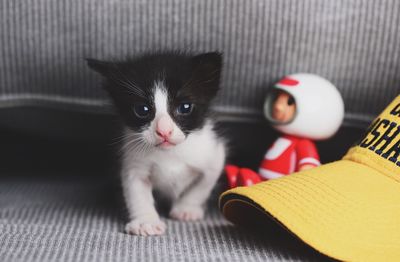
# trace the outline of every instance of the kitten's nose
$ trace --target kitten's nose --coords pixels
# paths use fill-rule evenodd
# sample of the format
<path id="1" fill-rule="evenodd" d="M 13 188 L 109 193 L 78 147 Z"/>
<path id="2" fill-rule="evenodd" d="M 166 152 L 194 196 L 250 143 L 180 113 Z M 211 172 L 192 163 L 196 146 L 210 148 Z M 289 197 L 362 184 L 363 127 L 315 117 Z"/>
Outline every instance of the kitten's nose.
<path id="1" fill-rule="evenodd" d="M 165 139 L 167 139 L 171 136 L 173 129 L 172 121 L 166 116 L 162 116 L 158 119 L 157 123 L 156 130 L 157 135 Z"/>

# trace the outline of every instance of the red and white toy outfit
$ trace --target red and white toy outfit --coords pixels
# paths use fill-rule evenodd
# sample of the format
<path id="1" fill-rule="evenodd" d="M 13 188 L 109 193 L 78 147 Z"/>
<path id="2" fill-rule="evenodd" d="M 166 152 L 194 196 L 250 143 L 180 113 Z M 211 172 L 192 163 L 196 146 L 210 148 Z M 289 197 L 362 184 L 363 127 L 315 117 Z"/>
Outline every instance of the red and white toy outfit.
<path id="1" fill-rule="evenodd" d="M 242 168 L 232 165 L 226 165 L 225 170 L 228 181 L 229 187 L 244 186 L 248 186 L 265 180 L 278 178 L 300 170 L 303 165 L 312 165 L 316 166 L 320 165 L 319 156 L 316 148 L 314 144 L 311 140 L 323 140 L 332 136 L 338 129 L 343 121 L 344 113 L 344 105 L 342 97 L 334 85 L 325 79 L 316 75 L 300 73 L 287 76 L 282 79 L 272 88 L 272 92 L 267 97 L 264 106 L 264 114 L 273 127 L 285 135 L 276 140 L 266 153 L 259 169 L 259 173 L 247 168 Z M 294 118 L 287 123 L 279 123 L 274 120 L 271 115 L 272 105 L 274 101 L 274 92 L 284 91 L 292 96 L 296 105 L 296 110 Z"/>
<path id="2" fill-rule="evenodd" d="M 320 162 L 318 153 L 314 143 L 309 139 L 294 137 L 296 136 L 284 135 L 286 136 L 279 137 L 267 151 L 261 164 L 259 169 L 259 173 L 263 180 L 275 179 L 292 173 L 300 170 L 303 165 L 319 166 Z"/>

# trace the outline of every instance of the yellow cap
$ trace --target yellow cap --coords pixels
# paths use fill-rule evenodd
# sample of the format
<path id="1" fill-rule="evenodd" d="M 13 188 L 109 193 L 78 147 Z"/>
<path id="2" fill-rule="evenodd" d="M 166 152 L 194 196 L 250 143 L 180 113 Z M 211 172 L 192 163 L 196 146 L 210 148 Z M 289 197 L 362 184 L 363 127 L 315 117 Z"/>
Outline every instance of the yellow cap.
<path id="1" fill-rule="evenodd" d="M 365 134 L 347 153 L 342 160 L 278 179 L 268 181 L 249 187 L 238 187 L 225 192 L 220 196 L 220 208 L 227 219 L 237 224 L 248 223 L 247 213 L 243 209 L 259 209 L 263 215 L 272 217 L 303 241 L 325 255 L 341 260 L 350 261 L 400 261 L 400 94 L 395 99 L 370 126 Z"/>

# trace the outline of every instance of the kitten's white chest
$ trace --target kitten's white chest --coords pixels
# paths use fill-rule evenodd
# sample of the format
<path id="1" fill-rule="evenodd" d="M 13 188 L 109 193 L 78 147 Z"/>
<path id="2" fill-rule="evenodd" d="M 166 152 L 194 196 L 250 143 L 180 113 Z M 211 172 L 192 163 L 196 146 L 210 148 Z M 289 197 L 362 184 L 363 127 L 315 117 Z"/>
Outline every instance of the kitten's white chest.
<path id="1" fill-rule="evenodd" d="M 177 197 L 198 177 L 199 173 L 195 171 L 195 169 L 189 166 L 181 157 L 177 155 L 172 153 L 161 152 L 155 155 L 154 154 L 153 163 L 151 169 L 151 180 L 152 180 L 154 189 L 161 191 L 170 195 L 173 197 Z"/>

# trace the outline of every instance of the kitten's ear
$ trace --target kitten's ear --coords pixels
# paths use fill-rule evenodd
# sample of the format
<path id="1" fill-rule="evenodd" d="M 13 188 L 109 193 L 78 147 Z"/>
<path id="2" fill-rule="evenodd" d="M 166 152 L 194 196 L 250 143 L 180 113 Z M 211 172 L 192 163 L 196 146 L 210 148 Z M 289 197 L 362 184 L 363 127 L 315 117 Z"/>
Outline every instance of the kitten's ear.
<path id="1" fill-rule="evenodd" d="M 104 76 L 108 76 L 110 72 L 114 67 L 115 69 L 115 64 L 110 62 L 103 61 L 89 58 L 87 58 L 86 61 L 88 66 L 93 70 L 99 73 Z"/>
<path id="2" fill-rule="evenodd" d="M 202 94 L 206 96 L 209 99 L 215 97 L 219 89 L 219 84 L 221 75 L 222 67 L 222 54 L 218 52 L 209 52 L 211 53 L 206 53 L 198 55 L 193 57 L 192 60 L 194 67 L 194 73 L 198 83 L 201 85 L 201 90 Z"/>
<path id="3" fill-rule="evenodd" d="M 216 52 L 211 52 L 207 53 L 204 53 L 193 57 L 192 60 L 197 71 L 203 75 L 204 76 L 208 76 L 210 77 L 214 75 L 219 77 L 222 67 L 222 53 Z"/>

